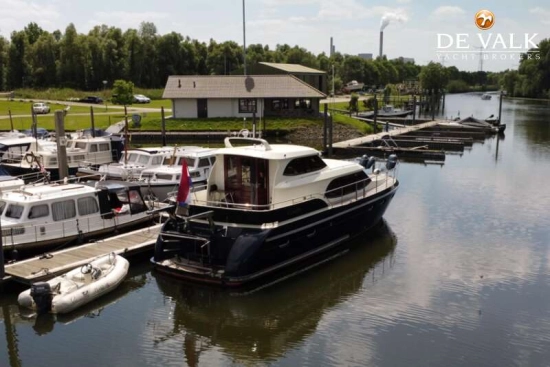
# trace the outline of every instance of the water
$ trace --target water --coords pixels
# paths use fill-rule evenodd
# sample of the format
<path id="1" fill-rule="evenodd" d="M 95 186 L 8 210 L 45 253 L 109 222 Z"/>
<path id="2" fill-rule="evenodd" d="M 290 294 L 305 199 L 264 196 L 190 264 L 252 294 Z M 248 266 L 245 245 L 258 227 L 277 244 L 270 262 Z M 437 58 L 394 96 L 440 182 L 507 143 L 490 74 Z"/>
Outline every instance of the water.
<path id="1" fill-rule="evenodd" d="M 550 198 L 550 107 L 548 103 L 504 101 L 502 121 L 508 125 L 504 140 L 491 138 L 461 156 L 449 155 L 443 166 L 402 163 L 399 168 L 401 186 L 385 217 L 387 224 L 368 237 L 357 240 L 347 254 L 307 273 L 253 294 L 235 294 L 181 283 L 157 274 L 145 263 L 132 267 L 130 276 L 116 291 L 70 316 L 27 319 L 16 305 L 16 293 L 0 295 L 2 314 L 0 318 L 0 366 L 196 366 L 270 365 L 288 366 L 543 366 L 550 361 L 550 219 L 548 212 Z M 474 95 L 447 96 L 447 114 L 483 117 L 498 112 L 498 97 L 486 102 Z"/>

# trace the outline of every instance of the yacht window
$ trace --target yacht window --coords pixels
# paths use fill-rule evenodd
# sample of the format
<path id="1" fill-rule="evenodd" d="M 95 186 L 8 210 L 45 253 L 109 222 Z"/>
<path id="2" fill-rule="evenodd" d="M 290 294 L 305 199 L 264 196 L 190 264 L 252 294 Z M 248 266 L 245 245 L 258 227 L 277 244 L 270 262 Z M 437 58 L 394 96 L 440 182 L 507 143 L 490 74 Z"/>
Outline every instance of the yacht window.
<path id="1" fill-rule="evenodd" d="M 133 189 L 129 191 L 129 195 L 131 212 L 134 213 L 138 213 L 147 210 L 147 208 L 140 194 L 139 195 L 139 190 L 140 189 L 136 190 Z"/>
<path id="2" fill-rule="evenodd" d="M 9 218 L 20 219 L 22 215 L 24 208 L 24 206 L 15 204 L 10 204 L 7 209 L 6 212 L 5 216 Z"/>
<path id="3" fill-rule="evenodd" d="M 46 204 L 43 204 L 39 205 L 35 205 L 30 208 L 28 216 L 28 219 L 33 219 L 50 216 L 49 215 L 49 206 Z"/>
<path id="4" fill-rule="evenodd" d="M 4 201 L 0 201 L 0 215 L 2 214 L 5 208 L 6 204 Z"/>
<path id="5" fill-rule="evenodd" d="M 91 144 L 90 147 L 90 152 L 96 152 L 98 151 L 98 147 L 97 144 Z"/>
<path id="6" fill-rule="evenodd" d="M 95 198 L 91 197 L 83 197 L 85 198 L 80 198 L 77 200 L 78 208 L 79 215 L 82 216 L 93 214 L 94 214 L 100 211 L 99 210 L 98 204 Z"/>
<path id="7" fill-rule="evenodd" d="M 52 165 L 57 165 L 57 157 L 50 157 L 49 160 L 49 164 Z"/>
<path id="8" fill-rule="evenodd" d="M 210 157 L 211 164 L 213 165 L 215 163 L 216 159 L 216 157 L 214 156 L 212 157 Z"/>
<path id="9" fill-rule="evenodd" d="M 169 174 L 158 174 L 156 175 L 157 179 L 162 180 L 171 180 L 173 179 L 173 175 Z"/>
<path id="10" fill-rule="evenodd" d="M 339 197 L 361 190 L 368 185 L 371 180 L 364 171 L 356 172 L 356 173 L 334 179 L 327 187 L 327 191 L 325 195 L 328 198 L 335 198 Z"/>
<path id="11" fill-rule="evenodd" d="M 199 161 L 199 167 L 206 167 L 210 166 L 210 162 L 209 162 L 208 158 L 201 158 Z"/>
<path id="12" fill-rule="evenodd" d="M 83 155 L 77 155 L 72 157 L 72 162 L 78 162 L 83 161 L 85 160 L 85 156 Z"/>
<path id="13" fill-rule="evenodd" d="M 109 151 L 110 149 L 109 144 L 107 143 L 100 143 L 99 146 L 99 151 Z"/>
<path id="14" fill-rule="evenodd" d="M 60 221 L 76 217 L 76 209 L 74 200 L 66 200 L 64 201 L 52 203 L 52 215 L 54 221 Z"/>
<path id="15" fill-rule="evenodd" d="M 75 147 L 76 148 L 86 150 L 87 146 L 87 143 L 85 142 L 76 142 Z"/>
<path id="16" fill-rule="evenodd" d="M 138 154 L 134 153 L 130 153 L 132 154 L 129 154 L 127 161 L 128 163 L 135 162 L 138 158 Z"/>
<path id="17" fill-rule="evenodd" d="M 153 177 L 154 174 L 151 172 L 142 172 L 141 174 L 141 178 L 145 178 L 145 179 Z"/>
<path id="18" fill-rule="evenodd" d="M 140 155 L 137 161 L 137 163 L 145 165 L 147 165 L 149 161 L 149 156 L 144 155 Z"/>
<path id="19" fill-rule="evenodd" d="M 156 156 L 152 158 L 152 165 L 161 165 L 162 163 L 162 161 L 164 157 L 160 156 Z"/>
<path id="20" fill-rule="evenodd" d="M 178 165 L 183 165 L 183 161 L 185 160 L 189 168 L 190 167 L 195 167 L 195 160 L 196 159 L 187 157 L 183 157 L 179 159 Z"/>
<path id="21" fill-rule="evenodd" d="M 283 175 L 288 176 L 294 176 L 316 171 L 323 169 L 326 165 L 324 161 L 317 155 L 312 156 L 297 158 L 289 162 L 284 171 Z"/>

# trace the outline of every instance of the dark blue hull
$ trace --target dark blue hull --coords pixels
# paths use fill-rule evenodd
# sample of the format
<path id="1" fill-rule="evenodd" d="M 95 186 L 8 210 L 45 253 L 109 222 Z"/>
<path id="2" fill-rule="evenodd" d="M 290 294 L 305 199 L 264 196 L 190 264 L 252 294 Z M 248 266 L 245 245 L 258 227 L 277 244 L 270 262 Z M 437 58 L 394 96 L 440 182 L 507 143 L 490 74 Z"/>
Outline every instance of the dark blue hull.
<path id="1" fill-rule="evenodd" d="M 153 261 L 159 271 L 181 278 L 227 286 L 240 286 L 263 279 L 288 269 L 303 266 L 308 262 L 321 260 L 337 253 L 349 239 L 363 233 L 377 224 L 381 219 L 397 189 L 397 184 L 377 194 L 340 207 L 328 208 L 323 201 L 312 201 L 303 205 L 282 209 L 278 211 L 252 212 L 234 211 L 222 208 L 213 210 L 213 222 L 258 224 L 252 228 L 243 225 L 234 227 L 223 228 L 216 225 L 212 232 L 207 223 L 194 223 L 186 225 L 178 219 L 172 219 L 166 223 L 157 241 Z M 263 223 L 282 222 L 287 219 L 287 224 L 267 229 L 257 228 Z M 191 207 L 191 215 L 203 213 L 213 208 Z M 177 259 L 176 264 L 164 260 Z"/>

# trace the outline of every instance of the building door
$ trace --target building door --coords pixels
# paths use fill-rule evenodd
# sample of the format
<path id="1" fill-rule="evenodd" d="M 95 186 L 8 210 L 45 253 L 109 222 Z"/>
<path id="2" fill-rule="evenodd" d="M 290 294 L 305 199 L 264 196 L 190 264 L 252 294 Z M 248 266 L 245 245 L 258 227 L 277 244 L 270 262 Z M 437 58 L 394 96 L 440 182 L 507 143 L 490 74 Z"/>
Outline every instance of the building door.
<path id="1" fill-rule="evenodd" d="M 257 209 L 266 209 L 269 202 L 269 185 L 268 170 L 269 164 L 268 160 L 257 158 L 226 155 L 224 163 L 225 171 L 225 191 L 230 194 L 232 202 L 240 204 L 250 204 Z"/>
<path id="2" fill-rule="evenodd" d="M 197 99 L 197 117 L 200 118 L 208 118 L 208 106 L 207 99 Z"/>

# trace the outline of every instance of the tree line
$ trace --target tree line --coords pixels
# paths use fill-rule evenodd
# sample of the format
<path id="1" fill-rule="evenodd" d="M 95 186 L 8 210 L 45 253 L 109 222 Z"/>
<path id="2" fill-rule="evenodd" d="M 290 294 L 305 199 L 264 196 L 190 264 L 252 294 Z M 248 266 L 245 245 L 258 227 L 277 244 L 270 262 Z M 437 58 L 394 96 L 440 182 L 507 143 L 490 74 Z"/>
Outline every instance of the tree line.
<path id="1" fill-rule="evenodd" d="M 96 26 L 86 34 L 79 34 L 72 23 L 63 31 L 46 32 L 35 23 L 30 23 L 22 30 L 12 32 L 9 40 L 0 35 L 0 90 L 12 90 L 20 88 L 34 88 L 38 89 L 64 87 L 90 91 L 103 89 L 105 80 L 110 88 L 115 80 L 126 80 L 141 88 L 163 88 L 169 75 L 226 75 L 243 73 L 243 47 L 232 40 L 220 43 L 211 39 L 208 43 L 185 37 L 176 32 L 160 35 L 154 23 L 142 22 L 138 29 L 122 29 L 105 25 Z M 267 45 L 253 44 L 247 47 L 246 59 L 248 66 L 261 62 L 271 62 L 300 64 L 327 72 L 330 86 L 334 85 L 336 92 L 346 83 L 355 79 L 369 86 L 383 87 L 389 84 L 398 84 L 408 81 L 418 80 L 423 69 L 434 71 L 432 67 L 418 65 L 398 59 L 388 61 L 385 57 L 368 60 L 355 56 L 336 53 L 330 57 L 323 53 L 316 55 L 302 47 L 279 44 L 273 50 Z M 446 68 L 440 65 L 444 73 L 444 78 L 440 78 L 441 88 L 452 87 L 455 92 L 465 91 L 474 85 L 500 84 L 502 74 L 459 71 L 454 65 Z M 523 74 L 540 67 L 522 63 L 514 84 L 522 85 L 523 81 L 517 81 Z"/>

